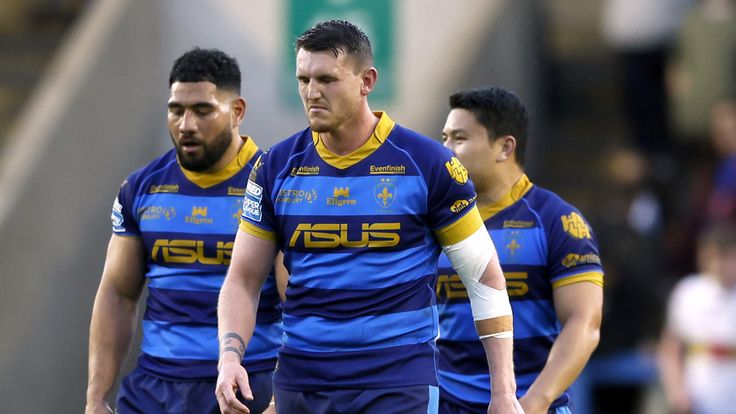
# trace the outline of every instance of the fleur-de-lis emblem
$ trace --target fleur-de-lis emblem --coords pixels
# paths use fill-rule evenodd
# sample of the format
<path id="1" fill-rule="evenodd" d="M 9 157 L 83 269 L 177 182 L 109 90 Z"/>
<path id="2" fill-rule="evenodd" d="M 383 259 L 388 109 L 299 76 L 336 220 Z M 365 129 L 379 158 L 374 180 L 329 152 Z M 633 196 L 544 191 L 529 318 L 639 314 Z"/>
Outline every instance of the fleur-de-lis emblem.
<path id="1" fill-rule="evenodd" d="M 388 200 L 394 196 L 389 192 L 387 187 L 384 187 L 382 192 L 378 194 L 377 193 L 377 197 L 381 199 L 383 201 L 383 205 L 385 208 L 388 204 Z"/>
<path id="2" fill-rule="evenodd" d="M 510 243 L 505 246 L 509 251 L 511 255 L 514 255 L 517 249 L 518 249 L 522 246 L 519 244 L 515 238 L 513 239 L 512 239 Z"/>
<path id="3" fill-rule="evenodd" d="M 382 208 L 388 208 L 395 202 L 396 198 L 396 189 L 395 185 L 391 180 L 386 178 L 382 178 L 380 182 L 375 185 L 374 190 L 374 198 L 377 204 Z"/>

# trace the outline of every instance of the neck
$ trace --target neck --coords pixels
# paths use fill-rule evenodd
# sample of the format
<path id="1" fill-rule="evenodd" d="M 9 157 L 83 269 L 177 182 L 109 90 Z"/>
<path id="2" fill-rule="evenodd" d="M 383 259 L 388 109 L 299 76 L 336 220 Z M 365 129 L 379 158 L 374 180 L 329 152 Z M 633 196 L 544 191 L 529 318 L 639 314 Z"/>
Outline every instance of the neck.
<path id="1" fill-rule="evenodd" d="M 479 207 L 483 207 L 495 204 L 511 191 L 513 187 L 519 180 L 522 176 L 524 172 L 517 164 L 513 163 L 512 167 L 503 169 L 495 176 L 491 179 L 484 179 L 481 184 L 476 186 L 477 196 L 477 203 Z"/>
<path id="2" fill-rule="evenodd" d="M 324 132 L 319 134 L 320 138 L 323 142 L 326 148 L 336 155 L 347 155 L 353 152 L 359 148 L 370 138 L 374 131 L 379 120 L 371 111 L 366 104 L 361 111 L 334 131 Z"/>

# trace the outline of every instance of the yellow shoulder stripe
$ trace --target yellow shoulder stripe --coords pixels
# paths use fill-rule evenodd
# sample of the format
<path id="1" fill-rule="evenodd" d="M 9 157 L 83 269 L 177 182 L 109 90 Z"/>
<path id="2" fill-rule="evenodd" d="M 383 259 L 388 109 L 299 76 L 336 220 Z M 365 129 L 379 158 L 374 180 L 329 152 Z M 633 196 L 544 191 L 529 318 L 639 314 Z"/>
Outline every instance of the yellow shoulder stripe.
<path id="1" fill-rule="evenodd" d="M 445 246 L 453 245 L 464 240 L 484 225 L 479 212 L 475 205 L 472 209 L 467 212 L 464 216 L 452 223 L 442 228 L 434 231 L 442 247 Z"/>
<path id="2" fill-rule="evenodd" d="M 599 272 L 587 272 L 570 277 L 561 279 L 553 283 L 552 286 L 553 288 L 557 288 L 581 282 L 591 282 L 599 286 L 603 287 L 604 283 L 604 275 Z"/>
<path id="3" fill-rule="evenodd" d="M 270 241 L 276 241 L 276 237 L 275 233 L 265 230 L 247 221 L 241 219 L 239 226 L 240 230 L 259 238 Z"/>

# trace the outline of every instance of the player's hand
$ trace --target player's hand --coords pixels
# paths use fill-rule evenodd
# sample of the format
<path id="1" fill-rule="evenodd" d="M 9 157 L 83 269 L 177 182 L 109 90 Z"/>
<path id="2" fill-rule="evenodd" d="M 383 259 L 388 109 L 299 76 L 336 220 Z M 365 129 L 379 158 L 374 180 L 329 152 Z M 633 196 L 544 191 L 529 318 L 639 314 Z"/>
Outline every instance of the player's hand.
<path id="1" fill-rule="evenodd" d="M 250 414 L 249 409 L 237 398 L 236 393 L 239 389 L 245 400 L 253 400 L 252 392 L 249 386 L 249 382 L 247 372 L 236 359 L 231 359 L 227 361 L 221 361 L 217 380 L 215 393 L 220 409 L 223 414 Z"/>
<path id="2" fill-rule="evenodd" d="M 106 401 L 100 401 L 93 404 L 87 404 L 85 408 L 85 414 L 111 414 L 114 412 Z"/>
<path id="3" fill-rule="evenodd" d="M 524 410 L 514 394 L 502 394 L 498 395 L 494 394 L 488 409 L 488 414 L 524 414 Z"/>
<path id="4" fill-rule="evenodd" d="M 518 400 L 524 410 L 525 414 L 544 414 L 548 413 L 549 407 L 549 403 L 540 398 L 536 398 L 528 393 Z"/>

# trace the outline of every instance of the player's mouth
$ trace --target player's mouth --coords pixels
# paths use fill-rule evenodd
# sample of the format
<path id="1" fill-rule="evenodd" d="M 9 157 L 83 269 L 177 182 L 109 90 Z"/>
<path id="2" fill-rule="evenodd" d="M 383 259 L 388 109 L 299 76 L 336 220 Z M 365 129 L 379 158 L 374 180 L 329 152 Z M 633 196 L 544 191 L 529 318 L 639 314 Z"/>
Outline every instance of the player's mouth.
<path id="1" fill-rule="evenodd" d="M 191 139 L 182 139 L 180 142 L 180 147 L 184 153 L 192 153 L 198 151 L 203 145 L 202 143 L 197 140 Z"/>
<path id="2" fill-rule="evenodd" d="M 317 113 L 324 112 L 328 111 L 327 107 L 322 105 L 310 105 L 309 108 L 309 112 L 312 113 Z"/>

